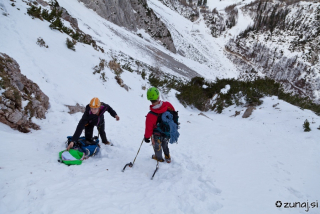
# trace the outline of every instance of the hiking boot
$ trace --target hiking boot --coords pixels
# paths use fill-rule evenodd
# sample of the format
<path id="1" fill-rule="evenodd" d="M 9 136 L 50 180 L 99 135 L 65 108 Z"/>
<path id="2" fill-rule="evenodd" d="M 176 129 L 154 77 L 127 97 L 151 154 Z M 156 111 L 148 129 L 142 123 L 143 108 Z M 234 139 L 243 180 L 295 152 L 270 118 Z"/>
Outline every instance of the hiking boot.
<path id="1" fill-rule="evenodd" d="M 162 159 L 158 160 L 155 155 L 152 155 L 152 159 L 156 160 L 160 162 L 164 162 L 164 160 Z"/>
<path id="2" fill-rule="evenodd" d="M 167 155 L 165 155 L 165 159 L 167 163 L 171 163 L 171 158 L 170 153 L 167 157 Z"/>
<path id="3" fill-rule="evenodd" d="M 104 144 L 107 145 L 112 146 L 114 145 L 110 142 L 108 141 Z"/>

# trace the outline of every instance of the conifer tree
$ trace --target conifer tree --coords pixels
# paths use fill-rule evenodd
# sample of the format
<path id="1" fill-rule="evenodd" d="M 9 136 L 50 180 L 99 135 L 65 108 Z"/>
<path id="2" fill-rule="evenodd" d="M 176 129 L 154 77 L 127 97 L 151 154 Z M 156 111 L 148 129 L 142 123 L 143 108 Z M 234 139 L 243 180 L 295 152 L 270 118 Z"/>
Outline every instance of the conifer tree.
<path id="1" fill-rule="evenodd" d="M 61 30 L 64 25 L 63 24 L 60 18 L 58 16 L 55 21 L 51 23 L 49 27 L 52 29 L 54 29 Z"/>
<path id="2" fill-rule="evenodd" d="M 307 119 L 306 119 L 303 125 L 304 131 L 305 132 L 307 132 L 311 131 L 310 126 L 310 124 Z"/>
<path id="3" fill-rule="evenodd" d="M 68 39 L 70 38 L 67 38 L 66 43 L 67 47 L 72 50 L 75 51 L 75 47 L 73 46 L 75 46 L 75 42 L 70 40 Z"/>

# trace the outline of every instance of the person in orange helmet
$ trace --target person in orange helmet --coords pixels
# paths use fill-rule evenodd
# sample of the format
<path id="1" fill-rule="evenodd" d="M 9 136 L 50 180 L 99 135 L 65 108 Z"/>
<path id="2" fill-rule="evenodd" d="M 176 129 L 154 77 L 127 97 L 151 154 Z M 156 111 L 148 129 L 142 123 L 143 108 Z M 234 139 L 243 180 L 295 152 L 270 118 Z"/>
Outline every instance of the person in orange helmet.
<path id="1" fill-rule="evenodd" d="M 91 141 L 93 136 L 93 132 L 94 126 L 97 126 L 99 132 L 101 137 L 102 143 L 106 144 L 107 145 L 111 145 L 111 144 L 107 139 L 105 131 L 104 114 L 107 110 L 108 111 L 110 115 L 116 119 L 116 121 L 119 121 L 120 119 L 116 112 L 112 109 L 109 105 L 102 102 L 96 97 L 94 97 L 86 107 L 86 109 L 80 121 L 79 122 L 75 132 L 70 143 L 69 144 L 67 148 L 67 150 L 69 150 L 74 147 L 75 143 L 73 142 L 77 142 L 80 136 L 83 129 L 85 129 L 85 136 L 86 140 Z"/>

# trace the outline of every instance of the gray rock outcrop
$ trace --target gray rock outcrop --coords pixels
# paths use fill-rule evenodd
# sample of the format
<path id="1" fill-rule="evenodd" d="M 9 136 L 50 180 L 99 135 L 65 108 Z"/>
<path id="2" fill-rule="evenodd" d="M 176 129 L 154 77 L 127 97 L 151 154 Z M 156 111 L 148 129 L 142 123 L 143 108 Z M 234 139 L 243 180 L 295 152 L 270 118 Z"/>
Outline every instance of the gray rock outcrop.
<path id="1" fill-rule="evenodd" d="M 199 18 L 199 13 L 196 4 L 193 4 L 192 1 L 180 0 L 158 0 L 161 2 L 166 6 L 173 10 L 177 12 L 181 15 L 193 22 Z"/>
<path id="2" fill-rule="evenodd" d="M 77 103 L 75 106 L 67 105 L 65 105 L 69 108 L 69 112 L 68 113 L 70 114 L 74 114 L 79 112 L 84 113 L 85 111 L 85 106 L 82 106 Z"/>
<path id="3" fill-rule="evenodd" d="M 172 52 L 176 54 L 176 49 L 173 42 L 170 32 L 163 22 L 156 16 L 152 9 L 148 7 L 146 0 L 110 0 L 106 1 L 102 0 L 80 0 L 87 7 L 94 10 L 97 14 L 106 19 L 120 26 L 122 26 L 132 31 L 137 31 L 137 29 L 143 29 L 151 36 L 156 40 L 161 41 L 163 46 Z"/>
<path id="4" fill-rule="evenodd" d="M 30 131 L 30 128 L 37 130 L 41 128 L 36 124 L 31 121 L 32 117 L 41 119 L 45 119 L 46 112 L 49 107 L 49 99 L 40 89 L 38 85 L 34 83 L 25 76 L 21 74 L 19 65 L 16 61 L 4 53 L 0 53 L 0 122 L 4 123 L 12 128 L 20 131 L 26 133 Z"/>
<path id="5" fill-rule="evenodd" d="M 61 18 L 69 22 L 70 22 L 71 25 L 74 29 L 79 30 L 78 23 L 77 19 L 72 17 L 68 12 L 67 10 L 61 7 L 59 7 L 59 11 L 60 10 L 62 11 Z"/>
<path id="6" fill-rule="evenodd" d="M 48 2 L 47 2 L 43 0 L 37 0 L 35 1 L 41 5 L 41 6 L 45 7 L 49 5 Z"/>
<path id="7" fill-rule="evenodd" d="M 249 106 L 244 113 L 242 117 L 242 118 L 246 118 L 250 117 L 253 111 L 254 109 L 255 111 L 255 107 L 253 106 Z"/>

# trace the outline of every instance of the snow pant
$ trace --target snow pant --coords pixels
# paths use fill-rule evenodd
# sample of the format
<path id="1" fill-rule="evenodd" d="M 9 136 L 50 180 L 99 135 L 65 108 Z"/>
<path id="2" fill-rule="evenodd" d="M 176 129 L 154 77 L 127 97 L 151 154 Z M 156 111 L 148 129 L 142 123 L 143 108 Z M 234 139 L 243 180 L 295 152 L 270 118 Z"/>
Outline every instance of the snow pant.
<path id="1" fill-rule="evenodd" d="M 93 136 L 94 125 L 90 124 L 89 123 L 86 127 L 85 125 L 85 136 L 86 140 L 91 141 Z M 101 125 L 97 127 L 100 134 L 101 139 L 104 144 L 108 142 L 107 139 L 105 131 L 105 125 L 104 123 L 102 124 Z"/>
<path id="2" fill-rule="evenodd" d="M 163 153 L 167 156 L 169 156 L 170 152 L 169 154 L 168 142 L 168 139 L 165 137 L 157 135 L 153 135 L 154 142 L 153 146 L 156 158 L 159 160 L 163 159 L 162 155 L 162 151 L 163 149 Z"/>

